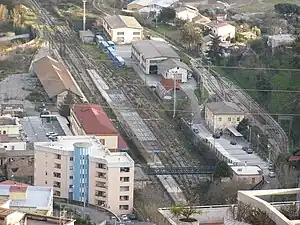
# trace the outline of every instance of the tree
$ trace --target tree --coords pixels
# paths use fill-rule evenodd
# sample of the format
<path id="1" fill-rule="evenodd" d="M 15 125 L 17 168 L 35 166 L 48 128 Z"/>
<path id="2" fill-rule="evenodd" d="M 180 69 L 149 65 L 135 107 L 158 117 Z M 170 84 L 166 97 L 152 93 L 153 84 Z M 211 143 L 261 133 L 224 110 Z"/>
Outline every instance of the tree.
<path id="1" fill-rule="evenodd" d="M 213 174 L 214 178 L 230 177 L 232 174 L 231 168 L 228 165 L 225 161 L 219 161 L 216 166 L 215 170 Z"/>
<path id="2" fill-rule="evenodd" d="M 181 31 L 181 40 L 183 44 L 187 43 L 188 50 L 190 51 L 196 47 L 197 49 L 197 51 L 198 53 L 203 42 L 203 36 L 201 28 L 197 26 L 194 25 L 196 24 L 189 22 L 187 22 L 182 26 Z"/>
<path id="3" fill-rule="evenodd" d="M 296 14 L 299 15 L 300 13 L 300 7 L 298 5 L 291 3 L 277 3 L 279 4 L 275 4 L 274 7 L 276 12 L 283 15 L 288 14 L 292 14 L 292 15 Z"/>
<path id="4" fill-rule="evenodd" d="M 75 97 L 73 93 L 69 91 L 68 92 L 64 99 L 63 103 L 59 106 L 59 110 L 60 114 L 66 118 L 68 118 L 70 115 L 70 105 L 75 104 L 77 102 Z"/>
<path id="5" fill-rule="evenodd" d="M 194 214 L 201 214 L 202 212 L 202 211 L 194 209 L 190 206 L 183 204 L 176 204 L 172 206 L 171 206 L 170 210 L 173 215 L 181 221 L 184 222 L 193 222 L 198 221 L 195 219 L 190 217 Z M 179 218 L 180 217 L 184 217 L 183 218 Z"/>
<path id="6" fill-rule="evenodd" d="M 237 131 L 243 134 L 247 131 L 248 131 L 249 121 L 247 118 L 243 118 L 242 121 L 241 120 L 237 127 Z"/>
<path id="7" fill-rule="evenodd" d="M 219 64 L 221 59 L 222 54 L 222 50 L 220 46 L 221 40 L 219 36 L 214 35 L 211 40 L 211 45 L 210 43 L 209 48 L 206 53 L 207 54 L 207 58 L 214 64 Z"/>
<path id="8" fill-rule="evenodd" d="M 176 15 L 176 13 L 175 9 L 168 7 L 164 8 L 163 8 L 158 16 L 157 20 L 160 22 L 167 22 L 175 19 Z"/>

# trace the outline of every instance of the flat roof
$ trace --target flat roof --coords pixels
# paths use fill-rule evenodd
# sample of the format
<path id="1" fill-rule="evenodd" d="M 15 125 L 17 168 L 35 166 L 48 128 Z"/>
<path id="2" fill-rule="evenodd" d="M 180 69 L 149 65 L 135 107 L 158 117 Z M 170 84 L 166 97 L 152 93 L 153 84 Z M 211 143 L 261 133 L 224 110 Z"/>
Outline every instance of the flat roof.
<path id="1" fill-rule="evenodd" d="M 206 103 L 205 107 L 206 107 L 215 115 L 244 115 L 244 112 L 242 112 L 236 107 L 238 106 L 225 102 L 209 102 L 211 103 Z"/>
<path id="2" fill-rule="evenodd" d="M 293 35 L 289 34 L 280 34 L 276 35 L 268 36 L 269 38 L 274 40 L 277 41 L 294 41 L 296 39 Z"/>
<path id="3" fill-rule="evenodd" d="M 53 197 L 53 188 L 51 187 L 31 186 L 24 187 L 24 186 L 21 188 L 27 188 L 27 198 L 24 200 L 18 200 L 12 199 L 10 202 L 10 207 L 24 207 L 45 209 L 52 205 Z M 12 185 L 0 184 L 0 196 L 5 196 L 9 197 L 11 187 L 13 187 L 16 185 Z"/>
<path id="4" fill-rule="evenodd" d="M 180 0 L 136 0 L 132 2 L 127 5 L 131 5 L 135 4 L 143 6 L 157 5 L 163 7 L 168 7 L 175 3 L 179 1 Z"/>
<path id="5" fill-rule="evenodd" d="M 84 30 L 86 31 L 80 30 L 79 33 L 81 37 L 94 37 L 95 36 L 93 32 L 89 30 Z"/>
<path id="6" fill-rule="evenodd" d="M 52 142 L 34 142 L 34 148 L 42 151 L 44 150 L 49 152 L 56 150 L 70 152 L 74 152 L 74 143 L 85 143 L 89 145 L 90 153 L 90 157 L 94 158 L 105 159 L 109 167 L 114 167 L 127 166 L 132 167 L 134 166 L 134 162 L 128 154 L 124 152 L 111 152 L 107 149 L 105 147 L 95 136 L 59 136 L 58 141 Z"/>
<path id="7" fill-rule="evenodd" d="M 262 173 L 262 169 L 258 166 L 231 166 L 232 171 L 238 175 L 261 175 Z"/>
<path id="8" fill-rule="evenodd" d="M 108 16 L 103 19 L 107 22 L 106 23 L 110 26 L 110 28 L 114 29 L 127 27 L 128 28 L 139 29 L 143 29 L 143 28 L 135 18 L 131 16 L 115 15 L 111 15 L 113 16 Z"/>
<path id="9" fill-rule="evenodd" d="M 132 47 L 137 51 L 142 54 L 144 58 L 148 59 L 155 58 L 163 57 L 170 58 L 180 59 L 179 55 L 178 55 L 172 47 L 166 43 L 161 41 L 149 40 L 141 40 L 133 42 Z"/>
<path id="10" fill-rule="evenodd" d="M 17 123 L 16 118 L 6 115 L 2 116 L 0 116 L 0 125 L 17 125 Z"/>
<path id="11" fill-rule="evenodd" d="M 230 128 L 226 128 L 236 137 L 243 137 L 243 136 L 240 132 L 239 133 L 235 127 L 228 127 Z"/>

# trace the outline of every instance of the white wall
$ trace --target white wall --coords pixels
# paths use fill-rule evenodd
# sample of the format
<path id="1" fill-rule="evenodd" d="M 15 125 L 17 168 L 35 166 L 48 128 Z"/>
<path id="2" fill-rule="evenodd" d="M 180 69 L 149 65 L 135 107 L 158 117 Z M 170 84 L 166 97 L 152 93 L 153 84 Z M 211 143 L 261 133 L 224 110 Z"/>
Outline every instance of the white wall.
<path id="1" fill-rule="evenodd" d="M 181 82 L 182 83 L 186 83 L 188 80 L 188 71 L 186 69 L 182 68 L 177 69 L 177 67 L 174 68 L 167 71 L 163 74 L 162 74 L 165 79 L 173 79 L 174 74 L 175 76 L 175 78 L 176 80 Z"/>
<path id="2" fill-rule="evenodd" d="M 226 41 L 226 40 L 228 37 L 233 38 L 235 37 L 236 29 L 235 27 L 229 24 L 219 27 L 214 27 L 212 30 L 213 34 L 219 36 L 220 36 L 221 41 Z"/>
<path id="3" fill-rule="evenodd" d="M 4 149 L 8 151 L 11 150 L 26 150 L 26 142 L 11 142 L 9 143 L 0 143 L 0 148 L 6 148 Z"/>
<path id="4" fill-rule="evenodd" d="M 190 21 L 197 16 L 199 15 L 197 14 L 199 13 L 188 10 L 184 10 L 186 11 L 176 12 L 176 18 L 183 20 Z"/>
<path id="5" fill-rule="evenodd" d="M 130 44 L 134 41 L 141 40 L 143 37 L 143 29 L 137 29 L 124 27 L 124 28 L 111 29 L 107 23 L 103 19 L 103 26 L 105 30 L 109 35 L 111 40 L 112 41 L 118 44 Z"/>

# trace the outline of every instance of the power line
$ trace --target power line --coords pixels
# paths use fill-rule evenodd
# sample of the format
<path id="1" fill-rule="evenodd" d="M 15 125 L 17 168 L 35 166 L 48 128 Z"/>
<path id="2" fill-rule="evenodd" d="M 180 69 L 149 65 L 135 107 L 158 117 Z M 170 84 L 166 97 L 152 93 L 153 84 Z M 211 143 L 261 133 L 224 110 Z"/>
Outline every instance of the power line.
<path id="1" fill-rule="evenodd" d="M 168 109 L 152 109 L 141 107 L 118 107 L 101 106 L 101 104 L 98 104 L 99 105 L 104 109 L 108 109 L 125 110 L 142 110 L 148 112 L 154 111 L 159 112 L 173 112 L 173 109 L 168 110 Z M 300 116 L 300 113 L 277 113 L 251 112 L 245 112 L 246 115 L 264 115 L 283 116 Z M 32 102 L 32 104 L 41 104 L 54 106 L 57 104 L 47 102 L 35 101 L 37 102 Z M 179 109 L 175 110 L 178 112 L 193 113 L 195 112 L 191 110 L 184 110 Z M 75 104 L 73 104 L 60 104 L 60 106 L 71 106 Z M 88 104 L 96 104 L 98 103 L 85 103 Z M 83 103 L 77 103 L 80 104 L 85 104 Z M 132 104 L 129 100 L 128 102 Z M 18 103 L 21 104 L 23 103 Z"/>

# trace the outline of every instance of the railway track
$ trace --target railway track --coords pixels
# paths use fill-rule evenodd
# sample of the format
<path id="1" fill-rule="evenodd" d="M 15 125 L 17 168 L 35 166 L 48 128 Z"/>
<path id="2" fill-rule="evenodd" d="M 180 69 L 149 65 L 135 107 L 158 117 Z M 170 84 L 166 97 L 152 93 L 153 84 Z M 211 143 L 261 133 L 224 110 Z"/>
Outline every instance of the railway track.
<path id="1" fill-rule="evenodd" d="M 63 61 L 70 69 L 74 78 L 78 83 L 83 92 L 87 97 L 89 101 L 97 103 L 104 104 L 103 100 L 98 96 L 101 96 L 91 79 L 85 69 L 96 69 L 110 88 L 116 88 L 122 91 L 129 101 L 136 107 L 138 112 L 142 117 L 153 118 L 160 118 L 162 108 L 160 104 L 154 101 L 151 97 L 153 95 L 140 78 L 136 75 L 131 74 L 125 78 L 119 75 L 116 76 L 112 70 L 105 65 L 94 60 L 91 55 L 84 50 L 78 40 L 76 32 L 68 27 L 58 27 L 56 33 L 54 34 L 50 32 L 48 36 L 56 50 L 60 48 L 59 42 L 65 45 L 66 56 L 60 57 Z M 166 164 L 178 167 L 195 166 L 200 164 L 197 160 L 193 160 L 189 157 L 188 150 L 182 147 L 177 139 L 177 135 L 168 122 L 164 121 L 150 120 L 146 120 L 145 122 L 155 135 L 157 139 L 158 144 L 163 151 L 159 156 L 162 162 Z M 191 190 L 191 185 L 197 183 L 200 177 L 199 175 L 185 175 L 187 174 L 175 176 L 178 183 L 184 190 L 186 194 L 193 196 Z M 46 22 L 52 26 L 55 26 L 55 22 L 49 16 L 45 9 L 39 6 L 36 2 L 32 1 L 34 7 L 40 11 L 42 16 Z M 126 80 L 124 85 L 124 79 Z"/>

